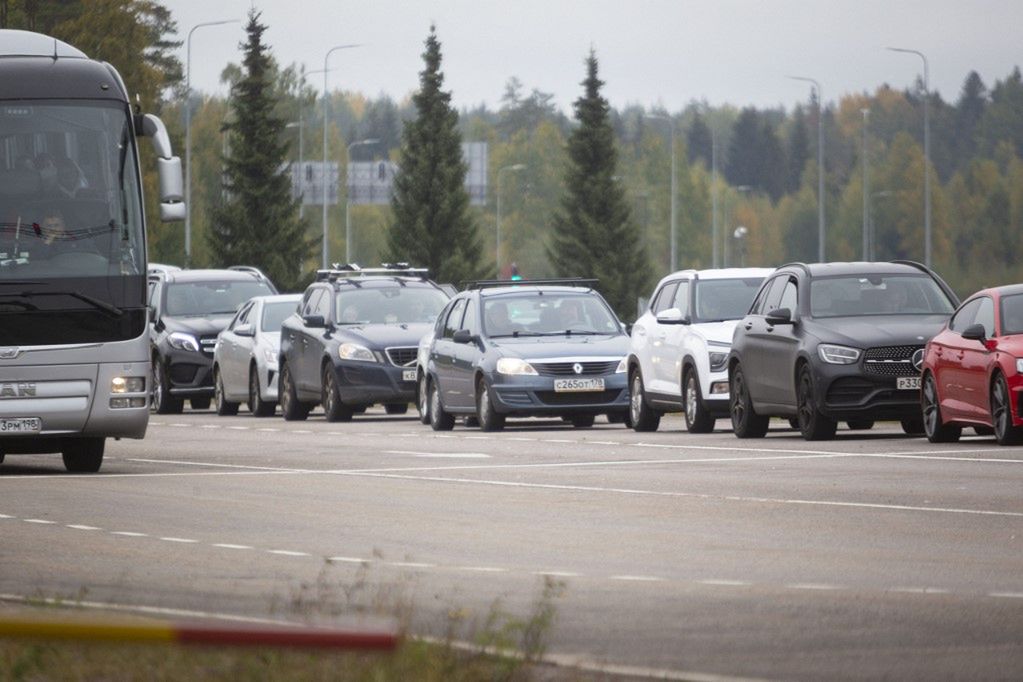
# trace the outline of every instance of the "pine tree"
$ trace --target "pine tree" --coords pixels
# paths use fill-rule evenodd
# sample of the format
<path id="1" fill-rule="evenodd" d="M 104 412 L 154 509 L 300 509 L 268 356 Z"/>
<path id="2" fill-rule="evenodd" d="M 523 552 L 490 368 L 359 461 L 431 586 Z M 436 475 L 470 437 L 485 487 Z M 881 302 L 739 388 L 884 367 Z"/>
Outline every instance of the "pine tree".
<path id="1" fill-rule="evenodd" d="M 707 168 L 711 168 L 712 162 L 713 144 L 712 131 L 701 115 L 696 113 L 686 137 L 689 163 L 694 163 L 698 160 L 702 161 Z"/>
<path id="2" fill-rule="evenodd" d="M 389 259 L 427 267 L 437 281 L 453 283 L 480 278 L 492 271 L 492 265 L 484 262 L 481 236 L 469 211 L 469 197 L 464 186 L 467 168 L 462 156 L 457 112 L 451 107 L 451 93 L 442 91 L 441 49 L 432 25 L 423 56 L 425 67 L 420 74 L 420 90 L 412 97 L 418 116 L 403 129 L 399 171 L 395 177 L 392 204 L 394 219 L 387 236 Z"/>
<path id="3" fill-rule="evenodd" d="M 644 293 L 648 278 L 648 265 L 641 245 L 639 231 L 632 221 L 624 189 L 617 180 L 617 153 L 607 100 L 599 94 L 603 82 L 599 80 L 597 60 L 592 50 L 587 60 L 587 76 L 583 83 L 585 93 L 574 103 L 575 117 L 579 123 L 568 139 L 569 162 L 565 177 L 566 194 L 554 219 L 554 232 L 548 247 L 548 257 L 558 275 L 593 277 L 599 280 L 598 287 L 622 319 L 634 319 L 637 297 Z"/>
<path id="4" fill-rule="evenodd" d="M 798 106 L 795 110 L 789 138 L 787 161 L 786 191 L 790 193 L 796 193 L 801 186 L 803 173 L 809 156 L 809 137 L 805 114 L 802 106 Z"/>
<path id="5" fill-rule="evenodd" d="M 224 202 L 214 209 L 214 219 L 207 235 L 213 263 L 220 266 L 239 264 L 259 266 L 283 291 L 293 289 L 301 282 L 301 263 L 310 255 L 312 243 L 305 235 L 306 225 L 298 217 L 299 200 L 292 198 L 290 174 L 284 170 L 287 161 L 288 145 L 283 134 L 285 122 L 275 114 L 276 99 L 274 66 L 266 45 L 261 40 L 267 27 L 259 22 L 259 13 L 251 10 L 246 30 L 248 37 L 241 47 L 244 51 L 242 78 L 232 87 L 232 119 L 223 126 L 229 135 L 229 154 L 224 160 Z"/>

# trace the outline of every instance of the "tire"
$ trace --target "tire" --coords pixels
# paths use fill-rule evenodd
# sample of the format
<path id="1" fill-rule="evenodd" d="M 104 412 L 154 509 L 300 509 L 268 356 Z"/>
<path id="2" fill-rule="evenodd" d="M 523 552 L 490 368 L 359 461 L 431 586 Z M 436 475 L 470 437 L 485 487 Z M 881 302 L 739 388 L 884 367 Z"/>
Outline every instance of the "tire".
<path id="1" fill-rule="evenodd" d="M 847 425 L 850 430 L 868 430 L 872 429 L 875 423 L 874 420 L 866 419 L 853 419 L 846 422 Z"/>
<path id="2" fill-rule="evenodd" d="M 692 368 L 687 368 L 683 375 L 682 392 L 684 415 L 688 433 L 713 433 L 716 419 L 712 416 L 703 403 L 698 376 Z"/>
<path id="3" fill-rule="evenodd" d="M 479 427 L 482 431 L 491 432 L 503 430 L 506 422 L 505 415 L 498 413 L 494 408 L 493 402 L 490 397 L 490 392 L 485 380 L 481 378 L 477 383 L 476 396 L 476 415 Z"/>
<path id="4" fill-rule="evenodd" d="M 741 439 L 761 438 L 766 435 L 769 425 L 769 417 L 757 415 L 754 410 L 748 388 L 741 365 L 736 364 L 732 371 L 730 379 L 730 412 L 734 435 Z"/>
<path id="5" fill-rule="evenodd" d="M 797 417 L 789 417 L 787 421 L 791 429 L 796 430 L 800 430 L 799 421 Z"/>
<path id="6" fill-rule="evenodd" d="M 63 462 L 67 471 L 77 473 L 93 473 L 98 472 L 102 464 L 106 439 L 99 437 L 97 438 L 83 438 L 70 440 L 65 443 L 62 449 Z"/>
<path id="7" fill-rule="evenodd" d="M 570 417 L 570 422 L 574 428 L 591 428 L 595 422 L 595 414 L 580 414 L 578 415 L 574 415 Z"/>
<path id="8" fill-rule="evenodd" d="M 151 404 L 156 414 L 180 414 L 183 410 L 183 399 L 171 396 L 165 368 L 157 356 L 153 358 L 152 365 L 152 391 Z"/>
<path id="9" fill-rule="evenodd" d="M 833 440 L 837 429 L 837 422 L 827 417 L 820 412 L 815 401 L 813 382 L 811 371 L 808 365 L 803 365 L 800 371 L 797 389 L 797 404 L 800 429 L 805 441 Z"/>
<path id="10" fill-rule="evenodd" d="M 204 410 L 209 409 L 212 403 L 212 397 L 201 397 L 199 398 L 190 398 L 190 405 L 191 409 L 196 410 Z"/>
<path id="11" fill-rule="evenodd" d="M 992 436 L 995 432 L 993 427 L 983 426 L 972 426 L 975 435 L 980 436 Z"/>
<path id="12" fill-rule="evenodd" d="M 923 417 L 914 417 L 910 418 L 901 419 L 900 424 L 905 434 L 912 436 L 916 436 L 925 435 L 925 426 Z"/>
<path id="13" fill-rule="evenodd" d="M 448 431 L 453 429 L 455 421 L 454 416 L 444 411 L 441 401 L 439 391 L 435 381 L 429 381 L 428 386 L 428 392 L 430 400 L 429 408 L 430 422 L 431 428 L 435 431 Z"/>
<path id="14" fill-rule="evenodd" d="M 354 413 L 351 407 L 343 403 L 341 399 L 335 372 L 330 364 L 324 364 L 321 380 L 322 394 L 321 401 L 327 422 L 351 421 Z"/>
<path id="15" fill-rule="evenodd" d="M 629 414 L 633 429 L 638 432 L 650 432 L 657 431 L 661 417 L 661 413 L 653 409 L 646 403 L 642 376 L 640 371 L 637 367 L 630 378 L 630 401 Z"/>
<path id="16" fill-rule="evenodd" d="M 425 375 L 420 374 L 417 383 L 417 399 L 416 404 L 419 415 L 419 420 L 422 424 L 426 425 L 430 423 L 429 410 L 429 398 L 427 381 Z"/>
<path id="17" fill-rule="evenodd" d="M 1016 445 L 1023 441 L 1023 430 L 1013 425 L 1012 420 L 1011 397 L 1004 376 L 998 373 L 992 386 L 990 400 L 992 420 L 993 421 L 995 438 L 1000 445 Z"/>
<path id="18" fill-rule="evenodd" d="M 405 415 L 408 411 L 408 403 L 389 403 L 385 405 L 385 412 L 389 415 Z"/>
<path id="19" fill-rule="evenodd" d="M 249 389 L 248 404 L 251 414 L 256 417 L 268 417 L 273 415 L 276 407 L 276 403 L 272 401 L 264 401 L 260 395 L 258 373 L 258 368 L 254 365 L 250 367 L 249 378 Z"/>
<path id="20" fill-rule="evenodd" d="M 221 374 L 219 368 L 215 368 L 214 373 L 215 394 L 214 395 L 217 416 L 236 416 L 239 410 L 239 403 L 233 402 L 226 400 Z M 197 409 L 195 404 L 197 399 L 191 399 L 193 409 Z"/>
<path id="21" fill-rule="evenodd" d="M 946 443 L 958 441 L 961 436 L 962 428 L 954 425 L 945 424 L 941 415 L 939 398 L 933 374 L 928 374 L 924 376 L 921 392 L 921 397 L 924 432 L 930 443 Z"/>
<path id="22" fill-rule="evenodd" d="M 302 421 L 307 419 L 310 409 L 308 405 L 299 401 L 288 363 L 283 363 L 279 377 L 279 396 L 282 414 L 283 418 L 287 421 Z"/>

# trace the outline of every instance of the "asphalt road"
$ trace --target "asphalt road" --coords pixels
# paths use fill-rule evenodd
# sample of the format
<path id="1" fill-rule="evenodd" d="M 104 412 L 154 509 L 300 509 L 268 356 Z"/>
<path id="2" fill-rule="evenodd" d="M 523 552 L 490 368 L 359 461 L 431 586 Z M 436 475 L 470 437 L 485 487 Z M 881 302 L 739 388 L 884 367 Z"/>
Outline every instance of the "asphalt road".
<path id="1" fill-rule="evenodd" d="M 503 433 L 487 434 L 458 425 L 453 432 L 437 434 L 411 417 L 395 418 L 373 410 L 348 424 L 327 423 L 318 412 L 305 423 L 199 413 L 152 418 L 146 440 L 109 442 L 103 471 L 95 475 L 66 475 L 58 456 L 9 456 L 0 467 L 0 594 L 166 610 L 289 620 L 402 609 L 420 634 L 443 634 L 453 613 L 470 630 L 496 608 L 525 621 L 546 580 L 557 585 L 556 620 L 547 640 L 550 654 L 610 670 L 688 679 L 743 677 L 778 679 L 1023 679 L 1023 449 L 998 447 L 991 438 L 969 437 L 957 445 L 935 446 L 888 426 L 868 432 L 841 431 L 834 442 L 807 443 L 780 423 L 764 441 L 737 441 L 728 430 L 700 436 L 687 435 L 679 418 L 667 418 L 657 433 L 639 434 L 612 424 L 577 430 L 557 422 L 512 422 Z"/>

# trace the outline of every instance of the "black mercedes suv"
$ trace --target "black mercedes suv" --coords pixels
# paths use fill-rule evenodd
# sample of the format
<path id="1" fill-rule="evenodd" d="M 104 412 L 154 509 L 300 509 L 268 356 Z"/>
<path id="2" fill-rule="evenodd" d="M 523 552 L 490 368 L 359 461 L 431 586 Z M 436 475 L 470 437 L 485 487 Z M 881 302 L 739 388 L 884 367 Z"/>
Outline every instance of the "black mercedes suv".
<path id="1" fill-rule="evenodd" d="M 789 418 L 807 440 L 831 439 L 835 434 L 838 422 L 845 421 L 851 429 L 868 429 L 878 420 L 900 420 L 905 433 L 923 434 L 919 394 L 924 345 L 942 326 L 959 302 L 955 294 L 941 278 L 923 265 L 908 260 L 879 263 L 788 264 L 779 268 L 764 281 L 746 316 L 736 328 L 729 359 L 730 409 L 734 432 L 740 438 L 764 437 L 771 417 Z"/>
<path id="2" fill-rule="evenodd" d="M 399 264 L 376 269 L 360 269 L 354 266 L 318 271 L 316 281 L 307 288 L 297 309 L 282 325 L 278 397 L 285 420 L 304 420 L 316 404 L 322 404 L 327 421 L 347 421 L 373 404 L 384 404 L 388 414 L 404 414 L 415 397 L 417 372 L 416 365 L 419 341 L 431 328 L 450 297 L 447 289 L 429 280 L 427 271 Z"/>
<path id="3" fill-rule="evenodd" d="M 239 305 L 256 296 L 277 294 L 277 290 L 267 277 L 254 268 L 239 267 L 223 270 L 176 270 L 164 269 L 149 272 L 150 333 L 152 369 L 152 405 L 158 414 L 182 413 L 185 398 L 190 399 L 192 409 L 208 409 L 214 392 L 212 369 L 214 351 L 218 334 L 229 324 Z"/>

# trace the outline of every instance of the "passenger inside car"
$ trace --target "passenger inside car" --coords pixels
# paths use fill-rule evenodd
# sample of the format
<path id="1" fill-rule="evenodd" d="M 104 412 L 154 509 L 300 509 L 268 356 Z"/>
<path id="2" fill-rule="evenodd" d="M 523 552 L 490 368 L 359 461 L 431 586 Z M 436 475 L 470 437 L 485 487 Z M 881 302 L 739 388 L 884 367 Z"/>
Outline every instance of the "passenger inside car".
<path id="1" fill-rule="evenodd" d="M 507 305 L 501 302 L 487 303 L 486 310 L 486 315 L 487 333 L 492 336 L 508 335 L 522 330 L 512 322 L 509 316 Z"/>

